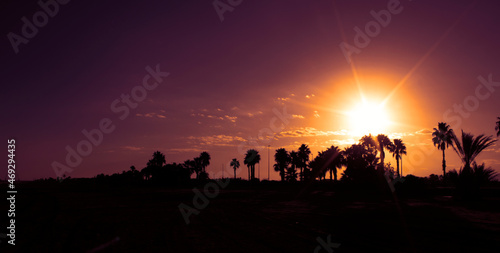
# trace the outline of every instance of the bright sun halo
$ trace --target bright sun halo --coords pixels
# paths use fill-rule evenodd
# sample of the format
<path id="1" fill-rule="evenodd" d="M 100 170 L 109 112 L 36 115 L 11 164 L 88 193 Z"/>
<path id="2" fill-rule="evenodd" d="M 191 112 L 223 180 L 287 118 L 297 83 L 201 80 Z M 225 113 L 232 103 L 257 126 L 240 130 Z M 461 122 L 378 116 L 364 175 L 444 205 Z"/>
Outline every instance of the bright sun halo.
<path id="1" fill-rule="evenodd" d="M 370 134 L 374 135 L 382 133 L 388 134 L 387 129 L 390 124 L 388 115 L 383 105 L 369 102 L 360 102 L 353 110 L 351 110 L 348 114 L 350 122 L 350 129 L 353 135 L 357 136 L 361 136 L 365 135 Z"/>

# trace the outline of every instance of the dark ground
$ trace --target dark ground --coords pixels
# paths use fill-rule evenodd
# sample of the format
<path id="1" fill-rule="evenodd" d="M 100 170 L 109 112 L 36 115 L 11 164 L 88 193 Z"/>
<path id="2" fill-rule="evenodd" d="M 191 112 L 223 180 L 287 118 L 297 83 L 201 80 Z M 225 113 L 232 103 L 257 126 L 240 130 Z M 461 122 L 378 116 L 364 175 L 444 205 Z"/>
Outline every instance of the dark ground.
<path id="1" fill-rule="evenodd" d="M 327 182 L 313 185 L 303 192 L 304 184 L 285 185 L 278 183 L 263 183 L 256 185 L 233 181 L 197 215 L 192 215 L 190 224 L 186 225 L 177 206 L 182 202 L 192 206 L 194 194 L 192 189 L 170 189 L 162 187 L 104 187 L 61 184 L 40 185 L 36 183 L 19 183 L 16 205 L 16 246 L 8 245 L 6 239 L 1 238 L 0 252 L 86 252 L 104 245 L 100 252 L 312 252 L 321 245 L 316 238 L 341 244 L 333 252 L 500 252 L 500 197 L 498 189 L 490 190 L 497 192 L 476 202 L 458 202 L 446 196 L 447 189 L 423 198 L 413 198 L 369 197 L 370 193 L 341 190 Z M 2 227 L 7 224 L 7 200 L 0 203 Z M 203 190 L 203 184 L 197 187 Z M 329 252 L 321 248 L 320 252 Z"/>

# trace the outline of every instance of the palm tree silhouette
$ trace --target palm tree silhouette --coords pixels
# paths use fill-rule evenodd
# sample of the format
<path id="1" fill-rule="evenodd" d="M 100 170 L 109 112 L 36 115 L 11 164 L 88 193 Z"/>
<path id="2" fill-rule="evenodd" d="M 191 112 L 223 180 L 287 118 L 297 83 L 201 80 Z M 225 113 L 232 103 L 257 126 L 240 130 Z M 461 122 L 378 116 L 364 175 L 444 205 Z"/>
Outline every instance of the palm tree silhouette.
<path id="1" fill-rule="evenodd" d="M 485 149 L 493 145 L 497 140 L 493 140 L 493 136 L 486 136 L 482 134 L 475 137 L 470 133 L 466 133 L 462 131 L 461 142 L 455 134 L 453 134 L 452 139 L 454 144 L 453 147 L 456 152 L 462 161 L 464 165 L 463 170 L 471 170 L 471 165 L 475 160 L 478 155 Z"/>
<path id="2" fill-rule="evenodd" d="M 255 164 L 259 163 L 261 158 L 260 155 L 257 150 L 253 149 L 249 149 L 251 150 L 247 150 L 247 152 L 245 156 L 244 163 L 248 167 L 249 171 L 249 180 L 251 180 L 255 179 Z"/>
<path id="3" fill-rule="evenodd" d="M 390 150 L 393 154 L 393 156 L 396 160 L 397 166 L 397 176 L 400 177 L 400 169 L 399 171 L 400 165 L 400 160 L 402 160 L 402 155 L 406 155 L 407 154 L 406 147 L 402 140 L 400 139 L 394 139 L 394 145 L 390 146 Z"/>
<path id="4" fill-rule="evenodd" d="M 162 167 L 166 162 L 165 155 L 160 152 L 161 151 L 157 151 L 153 153 L 153 157 L 152 159 L 148 161 L 147 165 L 149 166 L 158 167 Z"/>
<path id="5" fill-rule="evenodd" d="M 185 160 L 183 164 L 182 165 L 185 169 L 189 171 L 190 175 L 194 172 L 196 175 L 196 179 L 200 178 L 199 177 L 199 172 L 200 172 L 198 168 L 197 163 L 195 160 Z"/>
<path id="6" fill-rule="evenodd" d="M 236 179 L 236 171 L 240 166 L 240 165 L 239 161 L 235 158 L 234 157 L 230 163 L 230 166 L 232 166 L 234 171 L 234 179 Z"/>
<path id="7" fill-rule="evenodd" d="M 340 147 L 334 146 L 333 145 L 325 151 L 324 154 L 326 161 L 325 165 L 328 170 L 329 170 L 330 174 L 330 180 L 332 180 L 332 173 L 333 171 L 334 178 L 333 180 L 337 181 L 337 169 L 341 168 L 343 164 L 343 160 L 342 151 L 338 148 Z"/>
<path id="8" fill-rule="evenodd" d="M 274 156 L 276 164 L 274 164 L 274 170 L 280 173 L 281 181 L 285 181 L 285 176 L 286 170 L 291 161 L 291 158 L 287 151 L 283 148 L 281 148 L 276 150 L 275 156 Z"/>
<path id="9" fill-rule="evenodd" d="M 201 168 L 203 172 L 206 172 L 206 167 L 210 164 L 210 160 L 211 158 L 208 152 L 202 152 L 199 157 L 199 160 Z"/>
<path id="10" fill-rule="evenodd" d="M 296 169 L 299 165 L 300 164 L 300 160 L 296 151 L 291 151 L 289 155 L 290 155 L 290 165 L 291 165 L 287 170 L 286 180 L 289 181 L 297 181 L 297 176 Z"/>
<path id="11" fill-rule="evenodd" d="M 297 155 L 299 159 L 299 163 L 298 163 L 300 170 L 300 180 L 303 181 L 304 179 L 304 170 L 306 167 L 309 160 L 309 155 L 310 157 L 311 152 L 309 148 L 306 144 L 302 144 L 299 148 Z"/>
<path id="12" fill-rule="evenodd" d="M 438 149 L 442 150 L 443 156 L 442 164 L 443 172 L 443 179 L 446 175 L 446 170 L 445 149 L 449 147 L 448 146 L 452 145 L 453 147 L 453 136 L 455 136 L 452 129 L 451 129 L 449 125 L 444 122 L 439 122 L 438 124 L 438 128 L 434 128 L 434 132 L 432 134 L 433 137 L 432 140 L 434 144 Z"/>
<path id="13" fill-rule="evenodd" d="M 498 121 L 496 123 L 495 129 L 497 132 L 497 137 L 500 136 L 500 117 L 497 117 Z"/>
<path id="14" fill-rule="evenodd" d="M 379 168 L 383 173 L 384 167 L 385 153 L 384 149 L 386 148 L 390 151 L 391 150 L 393 145 L 394 145 L 391 141 L 386 135 L 382 134 L 378 134 L 376 140 L 377 146 L 380 153 L 380 161 Z"/>

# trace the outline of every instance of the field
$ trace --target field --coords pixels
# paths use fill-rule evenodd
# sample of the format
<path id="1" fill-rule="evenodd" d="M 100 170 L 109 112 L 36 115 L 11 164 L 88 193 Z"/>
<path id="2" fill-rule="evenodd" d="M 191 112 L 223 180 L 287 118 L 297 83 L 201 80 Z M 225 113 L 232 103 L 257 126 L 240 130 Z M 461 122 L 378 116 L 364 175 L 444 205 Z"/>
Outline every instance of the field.
<path id="1" fill-rule="evenodd" d="M 189 217 L 191 224 L 186 224 L 178 206 L 182 202 L 192 207 L 195 194 L 191 188 L 179 189 L 146 186 L 126 187 L 108 187 L 80 184 L 43 184 L 28 182 L 18 184 L 16 219 L 16 246 L 11 246 L 2 238 L 1 252 L 334 252 L 497 252 L 500 244 L 500 202 L 499 189 L 490 189 L 487 197 L 475 202 L 457 202 L 445 194 L 450 190 L 435 191 L 424 198 L 398 198 L 394 196 L 377 197 L 369 192 L 343 189 L 329 182 L 306 184 L 282 184 L 278 182 L 265 182 L 258 184 L 234 181 L 213 198 L 209 198 L 208 206 Z M 2 210 L 7 210 L 7 201 L 1 201 Z M 321 242 L 326 245 L 332 246 L 324 250 Z M 195 186 L 202 191 L 204 184 Z"/>

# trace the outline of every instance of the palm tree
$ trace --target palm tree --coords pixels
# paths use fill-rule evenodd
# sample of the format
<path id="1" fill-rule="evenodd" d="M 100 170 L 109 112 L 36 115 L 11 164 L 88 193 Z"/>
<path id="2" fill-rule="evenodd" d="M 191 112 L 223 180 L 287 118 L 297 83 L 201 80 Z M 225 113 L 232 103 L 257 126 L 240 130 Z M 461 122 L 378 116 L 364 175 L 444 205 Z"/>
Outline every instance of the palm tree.
<path id="1" fill-rule="evenodd" d="M 276 164 L 274 166 L 275 171 L 276 171 L 280 173 L 281 181 L 284 181 L 285 179 L 285 171 L 291 161 L 290 155 L 288 153 L 284 148 L 279 148 L 281 149 L 277 149 L 274 158 L 275 156 L 275 160 Z"/>
<path id="2" fill-rule="evenodd" d="M 291 151 L 289 155 L 290 155 L 290 164 L 291 166 L 287 169 L 286 178 L 287 181 L 295 181 L 297 180 L 297 176 L 296 169 L 299 165 L 300 161 L 299 160 L 298 153 L 295 151 Z"/>
<path id="3" fill-rule="evenodd" d="M 306 144 L 302 144 L 299 148 L 299 149 L 297 153 L 299 160 L 300 176 L 301 181 L 305 180 L 304 179 L 304 169 L 305 169 L 310 156 L 311 152 L 309 148 Z"/>
<path id="4" fill-rule="evenodd" d="M 326 168 L 329 170 L 330 174 L 330 180 L 332 180 L 332 173 L 333 171 L 334 178 L 333 180 L 337 181 L 337 169 L 341 168 L 343 164 L 343 160 L 342 151 L 336 146 L 332 146 L 326 150 L 324 154 Z"/>
<path id="5" fill-rule="evenodd" d="M 476 183 L 480 185 L 493 181 L 497 174 L 491 167 L 487 168 L 486 168 L 484 162 L 480 165 L 474 162 L 473 164 L 473 168 L 474 176 L 477 182 Z"/>
<path id="6" fill-rule="evenodd" d="M 244 163 L 248 167 L 249 171 L 249 180 L 251 180 L 255 179 L 255 164 L 259 163 L 261 158 L 260 155 L 257 150 L 253 149 L 249 149 L 251 150 L 247 150 L 247 152 L 245 156 Z"/>
<path id="7" fill-rule="evenodd" d="M 195 160 L 185 160 L 183 164 L 182 165 L 187 171 L 188 169 L 190 176 L 193 173 L 197 174 L 196 175 L 196 179 L 200 178 L 199 177 L 199 174 L 200 170 L 198 168 L 197 164 Z"/>
<path id="8" fill-rule="evenodd" d="M 402 160 L 402 155 L 406 155 L 407 154 L 406 147 L 402 140 L 400 139 L 394 139 L 394 146 L 393 144 L 390 148 L 390 150 L 393 154 L 393 156 L 396 160 L 397 166 L 397 176 L 400 177 L 400 169 L 399 171 L 400 165 L 400 160 Z"/>
<path id="9" fill-rule="evenodd" d="M 235 158 L 234 157 L 230 163 L 230 166 L 232 166 L 234 171 L 234 179 L 236 179 L 236 171 L 240 166 L 240 165 L 239 161 Z"/>
<path id="10" fill-rule="evenodd" d="M 325 162 L 325 151 L 321 151 L 323 152 L 318 152 L 318 155 L 314 157 L 314 159 L 313 160 L 309 162 L 309 166 L 312 170 L 312 173 L 314 178 L 319 177 L 320 181 L 323 177 L 323 180 L 326 176 L 326 168 L 324 164 Z"/>
<path id="11" fill-rule="evenodd" d="M 434 132 L 432 134 L 433 137 L 432 140 L 434 144 L 438 149 L 442 150 L 443 156 L 442 164 L 443 172 L 443 177 L 447 176 L 446 175 L 446 170 L 445 149 L 449 147 L 448 146 L 452 145 L 453 147 L 453 139 L 454 133 L 450 126 L 444 122 L 439 122 L 438 124 L 438 128 L 434 128 Z"/>
<path id="12" fill-rule="evenodd" d="M 206 172 L 206 167 L 210 164 L 210 160 L 211 158 L 208 152 L 202 152 L 199 157 L 200 166 L 203 172 Z"/>
<path id="13" fill-rule="evenodd" d="M 378 134 L 376 140 L 378 149 L 380 153 L 380 161 L 379 168 L 382 172 L 384 167 L 385 154 L 384 149 L 387 148 L 388 148 L 389 152 L 391 150 L 393 145 L 394 145 L 391 141 L 386 135 L 382 134 Z"/>
<path id="14" fill-rule="evenodd" d="M 497 132 L 497 137 L 500 136 L 500 117 L 497 117 L 498 121 L 496 123 L 495 129 Z"/>
<path id="15" fill-rule="evenodd" d="M 497 140 L 493 140 L 493 136 L 486 136 L 482 134 L 475 137 L 470 133 L 465 133 L 462 129 L 462 133 L 461 142 L 455 134 L 453 134 L 452 139 L 454 143 L 453 147 L 456 152 L 462 161 L 464 165 L 464 171 L 471 170 L 471 165 L 475 160 L 478 155 L 485 149 L 493 145 Z"/>
<path id="16" fill-rule="evenodd" d="M 163 167 L 162 166 L 167 163 L 166 162 L 165 155 L 160 152 L 161 151 L 157 151 L 153 153 L 153 157 L 152 159 L 148 161 L 147 166 L 159 167 Z"/>

